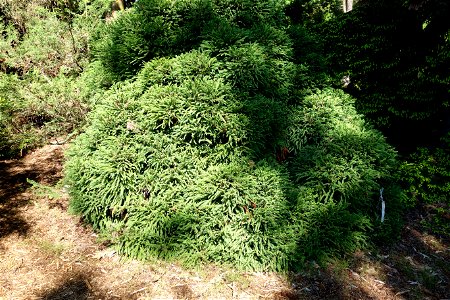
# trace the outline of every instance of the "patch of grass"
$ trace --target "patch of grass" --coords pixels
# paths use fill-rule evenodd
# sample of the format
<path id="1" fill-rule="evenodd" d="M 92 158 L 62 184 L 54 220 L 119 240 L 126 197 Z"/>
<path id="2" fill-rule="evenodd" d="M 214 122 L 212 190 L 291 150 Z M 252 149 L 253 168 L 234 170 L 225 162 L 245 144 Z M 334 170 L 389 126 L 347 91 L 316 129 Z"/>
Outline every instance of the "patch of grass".
<path id="1" fill-rule="evenodd" d="M 224 278 L 225 282 L 229 283 L 233 283 L 237 284 L 240 288 L 245 289 L 249 287 L 250 286 L 250 282 L 246 275 L 236 271 L 231 271 L 226 273 L 225 274 L 223 278 Z"/>
<path id="2" fill-rule="evenodd" d="M 417 271 L 417 281 L 429 290 L 433 290 L 437 288 L 439 280 L 437 273 L 433 271 L 430 267 L 426 267 Z"/>
<path id="3" fill-rule="evenodd" d="M 65 251 L 66 247 L 66 246 L 61 243 L 56 243 L 51 241 L 45 240 L 37 240 L 36 243 L 40 249 L 42 251 L 48 255 L 53 256 L 59 256 Z"/>
<path id="4" fill-rule="evenodd" d="M 395 259 L 396 264 L 396 268 L 402 275 L 406 277 L 407 280 L 415 281 L 415 277 L 414 266 L 413 267 L 410 260 L 409 260 L 405 257 L 402 256 Z"/>
<path id="5" fill-rule="evenodd" d="M 37 182 L 33 180 L 27 178 L 27 182 L 32 185 L 32 190 L 35 195 L 39 197 L 42 197 L 50 199 L 59 199 L 63 197 L 63 193 L 61 191 L 57 186 L 55 187 L 47 186 L 43 184 Z"/>

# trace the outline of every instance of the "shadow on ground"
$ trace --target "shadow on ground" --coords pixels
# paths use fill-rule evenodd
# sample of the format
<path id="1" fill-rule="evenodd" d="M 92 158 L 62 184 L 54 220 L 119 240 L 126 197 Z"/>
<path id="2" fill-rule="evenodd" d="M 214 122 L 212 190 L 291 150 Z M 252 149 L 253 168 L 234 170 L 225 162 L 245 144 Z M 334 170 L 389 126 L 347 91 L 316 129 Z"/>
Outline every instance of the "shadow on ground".
<path id="1" fill-rule="evenodd" d="M 20 214 L 20 209 L 28 204 L 29 202 L 24 193 L 29 186 L 26 181 L 29 174 L 18 172 L 12 172 L 11 169 L 13 166 L 19 168 L 21 167 L 21 163 L 14 161 L 9 161 L 7 162 L 0 162 L 0 239 L 1 239 L 10 235 L 11 234 L 16 233 L 20 235 L 26 235 L 31 226 L 26 221 Z"/>
<path id="2" fill-rule="evenodd" d="M 406 299 L 450 299 L 450 246 L 448 236 L 438 235 L 427 229 L 423 222 L 430 213 L 430 211 L 424 207 L 419 207 L 410 212 L 407 217 L 409 222 L 402 232 L 401 241 L 391 248 L 385 251 L 385 255 L 381 256 L 381 263 L 385 266 L 386 274 L 386 284 L 395 289 L 398 294 L 402 294 Z"/>
<path id="3" fill-rule="evenodd" d="M 361 287 L 353 283 L 344 271 L 339 269 L 335 270 L 332 267 L 328 268 L 313 268 L 310 269 L 297 274 L 293 274 L 290 279 L 292 283 L 292 290 L 282 292 L 276 295 L 275 299 L 313 299 L 317 300 L 322 299 L 365 299 L 376 299 Z"/>
<path id="4" fill-rule="evenodd" d="M 21 210 L 25 208 L 30 202 L 32 194 L 27 191 L 31 185 L 26 181 L 29 179 L 46 184 L 55 184 L 61 177 L 61 162 L 63 158 L 62 150 L 55 151 L 44 147 L 39 154 L 39 161 L 35 161 L 26 157 L 20 160 L 10 160 L 0 161 L 0 240 L 12 234 L 16 234 L 25 236 L 30 229 L 30 224 L 21 215 Z M 50 164 L 55 167 L 49 167 Z"/>
<path id="5" fill-rule="evenodd" d="M 450 246 L 448 236 L 435 234 L 427 228 L 421 220 L 426 220 L 429 213 L 426 208 L 417 208 L 408 212 L 405 226 L 402 231 L 400 239 L 391 245 L 380 248 L 375 248 L 371 251 L 355 253 L 353 257 L 345 261 L 335 261 L 325 268 L 312 264 L 309 269 L 297 274 L 293 274 L 290 279 L 293 289 L 279 294 L 275 299 L 418 299 L 450 299 Z"/>
<path id="6" fill-rule="evenodd" d="M 101 295 L 93 291 L 91 286 L 89 282 L 90 280 L 89 276 L 80 272 L 68 274 L 60 280 L 59 284 L 55 284 L 55 287 L 50 290 L 41 293 L 37 295 L 37 299 L 48 300 L 76 300 L 99 299 L 108 299 L 105 295 Z"/>

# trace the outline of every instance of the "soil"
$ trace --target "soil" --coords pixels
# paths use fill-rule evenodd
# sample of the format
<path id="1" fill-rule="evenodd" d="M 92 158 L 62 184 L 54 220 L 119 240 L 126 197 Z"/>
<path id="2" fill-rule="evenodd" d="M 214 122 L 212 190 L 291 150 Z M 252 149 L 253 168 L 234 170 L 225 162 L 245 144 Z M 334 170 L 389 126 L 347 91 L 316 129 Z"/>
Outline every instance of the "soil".
<path id="1" fill-rule="evenodd" d="M 92 229 L 82 223 L 79 217 L 72 215 L 68 212 L 68 197 L 61 185 L 64 145 L 49 145 L 31 152 L 21 159 L 0 161 L 0 300 L 7 299 L 450 299 L 450 252 L 448 239 L 431 234 L 423 227 L 421 221 L 427 213 L 427 208 L 410 212 L 401 240 L 394 245 L 369 252 L 360 252 L 345 261 L 336 261 L 324 269 L 312 263 L 310 268 L 300 273 L 283 274 L 259 272 L 241 272 L 210 264 L 194 269 L 186 269 L 163 261 L 141 262 L 120 257 L 113 249 L 106 246 Z"/>

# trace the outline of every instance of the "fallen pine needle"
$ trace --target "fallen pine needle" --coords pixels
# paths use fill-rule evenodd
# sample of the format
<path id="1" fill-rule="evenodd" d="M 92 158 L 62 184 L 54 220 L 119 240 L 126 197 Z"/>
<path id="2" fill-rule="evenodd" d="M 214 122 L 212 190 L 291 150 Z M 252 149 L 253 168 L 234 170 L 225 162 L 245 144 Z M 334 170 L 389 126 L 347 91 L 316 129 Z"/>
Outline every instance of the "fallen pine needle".
<path id="1" fill-rule="evenodd" d="M 410 291 L 411 290 L 406 290 L 399 292 L 394 295 L 397 296 L 398 296 L 406 293 Z"/>
<path id="2" fill-rule="evenodd" d="M 147 290 L 147 287 L 143 287 L 143 288 L 137 290 L 131 293 L 130 295 L 133 295 L 140 292 L 145 290 L 146 288 Z"/>

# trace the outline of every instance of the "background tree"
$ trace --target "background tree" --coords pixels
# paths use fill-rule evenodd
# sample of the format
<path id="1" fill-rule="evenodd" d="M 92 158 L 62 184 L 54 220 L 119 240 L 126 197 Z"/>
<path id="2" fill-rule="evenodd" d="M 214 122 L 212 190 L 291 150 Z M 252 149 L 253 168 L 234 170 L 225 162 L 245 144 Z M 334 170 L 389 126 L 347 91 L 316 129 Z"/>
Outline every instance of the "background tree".
<path id="1" fill-rule="evenodd" d="M 449 59 L 448 24 L 443 21 L 443 15 L 448 15 L 449 10 L 448 3 L 444 1 L 427 1 L 418 6 L 411 5 L 402 1 L 360 1 L 351 13 L 340 15 L 328 23 L 323 23 L 319 30 L 326 35 L 325 46 L 329 55 L 329 64 L 337 73 L 336 80 L 345 75 L 349 75 L 352 80 L 346 91 L 356 97 L 358 110 L 371 119 L 376 126 L 386 132 L 391 142 L 404 149 L 414 150 L 414 146 L 435 143 L 448 127 L 449 97 Z"/>

